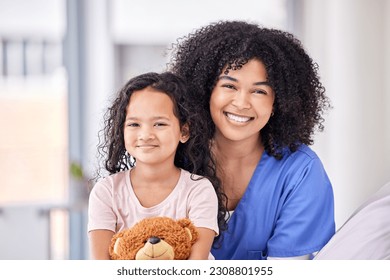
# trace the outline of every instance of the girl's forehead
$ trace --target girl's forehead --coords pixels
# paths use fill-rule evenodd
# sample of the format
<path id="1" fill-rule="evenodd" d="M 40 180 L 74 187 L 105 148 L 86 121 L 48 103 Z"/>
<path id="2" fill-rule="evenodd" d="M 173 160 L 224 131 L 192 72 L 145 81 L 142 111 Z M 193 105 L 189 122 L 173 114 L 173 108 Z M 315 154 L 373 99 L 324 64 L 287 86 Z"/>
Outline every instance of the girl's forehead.
<path id="1" fill-rule="evenodd" d="M 134 91 L 131 96 L 128 105 L 126 114 L 139 117 L 145 116 L 149 117 L 158 116 L 165 116 L 174 117 L 174 105 L 172 100 L 170 96 L 163 92 L 150 88 L 145 88 L 145 89 Z"/>
<path id="2" fill-rule="evenodd" d="M 148 87 L 138 90 L 133 91 L 130 97 L 129 105 L 133 102 L 139 102 L 147 100 L 152 100 L 157 99 L 161 100 L 165 99 L 168 100 L 168 99 L 172 102 L 171 98 L 167 93 L 148 86 Z"/>

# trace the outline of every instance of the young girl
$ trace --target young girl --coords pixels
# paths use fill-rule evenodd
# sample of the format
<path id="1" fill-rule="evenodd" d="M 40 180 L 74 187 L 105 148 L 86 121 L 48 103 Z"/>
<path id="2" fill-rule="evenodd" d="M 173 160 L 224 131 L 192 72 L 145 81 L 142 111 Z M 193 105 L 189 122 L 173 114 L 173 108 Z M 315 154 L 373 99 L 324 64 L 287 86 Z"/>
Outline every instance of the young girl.
<path id="1" fill-rule="evenodd" d="M 113 235 L 117 232 L 130 227 L 143 218 L 157 216 L 166 216 L 176 219 L 187 217 L 194 223 L 199 233 L 199 238 L 192 248 L 190 259 L 205 259 L 212 258 L 210 251 L 214 237 L 219 234 L 219 226 L 223 226 L 224 212 L 220 202 L 221 198 L 218 181 L 210 164 L 211 160 L 207 136 L 199 132 L 204 124 L 197 114 L 190 114 L 185 96 L 186 86 L 180 78 L 171 73 L 167 72 L 161 74 L 149 73 L 138 76 L 128 81 L 122 89 L 105 116 L 104 141 L 99 146 L 100 155 L 104 156 L 105 169 L 111 174 L 98 182 L 91 191 L 89 203 L 89 219 L 88 228 L 92 259 L 109 259 L 108 249 Z"/>

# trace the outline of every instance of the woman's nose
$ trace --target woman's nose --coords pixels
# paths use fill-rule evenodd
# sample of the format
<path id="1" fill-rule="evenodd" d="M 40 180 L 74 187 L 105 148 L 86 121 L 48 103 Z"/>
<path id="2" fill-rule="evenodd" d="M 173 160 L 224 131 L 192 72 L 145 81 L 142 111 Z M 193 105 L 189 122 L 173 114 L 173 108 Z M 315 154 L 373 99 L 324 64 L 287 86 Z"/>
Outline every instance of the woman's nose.
<path id="1" fill-rule="evenodd" d="M 249 109 L 250 107 L 249 96 L 246 92 L 242 91 L 238 91 L 235 95 L 232 101 L 232 105 L 241 110 L 242 109 Z"/>

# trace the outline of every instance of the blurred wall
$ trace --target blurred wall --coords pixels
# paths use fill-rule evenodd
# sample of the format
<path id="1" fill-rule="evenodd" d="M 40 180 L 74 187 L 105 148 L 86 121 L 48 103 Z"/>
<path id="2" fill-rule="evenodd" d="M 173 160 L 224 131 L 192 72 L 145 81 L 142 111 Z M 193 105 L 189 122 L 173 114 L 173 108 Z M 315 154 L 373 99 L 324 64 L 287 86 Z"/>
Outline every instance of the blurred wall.
<path id="1" fill-rule="evenodd" d="M 62 65 L 62 40 L 66 29 L 65 10 L 65 0 L 0 0 L 0 176 L 2 180 L 0 187 L 0 259 L 67 259 L 68 251 L 67 219 L 65 206 L 68 196 L 68 120 L 67 103 L 68 99 L 66 74 Z M 29 229 L 29 238 L 20 239 L 20 232 Z"/>
<path id="2" fill-rule="evenodd" d="M 348 217 L 366 198 L 380 187 L 390 180 L 390 78 L 390 11 L 390 1 L 384 0 L 330 0 L 326 1 L 316 0 L 302 0 L 302 19 L 299 33 L 304 44 L 314 59 L 320 65 L 320 73 L 334 108 L 330 111 L 326 119 L 324 133 L 318 134 L 315 148 L 323 160 L 334 187 L 336 208 L 336 222 L 339 227 Z"/>

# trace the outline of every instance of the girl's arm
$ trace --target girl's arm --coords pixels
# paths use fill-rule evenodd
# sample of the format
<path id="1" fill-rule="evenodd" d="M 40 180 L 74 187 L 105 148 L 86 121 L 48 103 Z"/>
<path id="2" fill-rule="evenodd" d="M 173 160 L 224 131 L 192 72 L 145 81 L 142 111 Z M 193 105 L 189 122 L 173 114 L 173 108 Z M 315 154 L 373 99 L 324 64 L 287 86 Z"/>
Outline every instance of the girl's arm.
<path id="1" fill-rule="evenodd" d="M 109 230 L 93 230 L 89 232 L 89 239 L 91 255 L 91 258 L 95 260 L 108 260 L 110 259 L 109 252 L 109 247 L 111 243 L 111 240 L 114 234 L 114 232 Z"/>
<path id="2" fill-rule="evenodd" d="M 213 230 L 206 228 L 201 227 L 197 227 L 198 235 L 198 240 L 193 244 L 192 248 L 191 253 L 188 259 L 191 260 L 207 260 L 209 257 L 210 252 L 213 241 L 215 236 L 215 232 Z"/>

